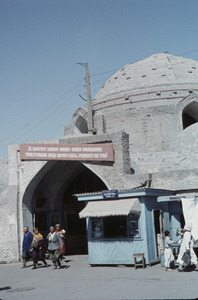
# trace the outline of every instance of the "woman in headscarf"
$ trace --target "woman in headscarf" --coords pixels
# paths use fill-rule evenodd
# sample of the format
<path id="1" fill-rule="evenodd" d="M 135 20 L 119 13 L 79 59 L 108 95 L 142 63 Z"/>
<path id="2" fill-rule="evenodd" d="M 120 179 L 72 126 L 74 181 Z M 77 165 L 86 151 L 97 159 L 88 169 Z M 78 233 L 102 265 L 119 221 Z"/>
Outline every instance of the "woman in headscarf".
<path id="1" fill-rule="evenodd" d="M 40 234 L 38 228 L 35 228 L 34 230 L 34 234 L 31 249 L 32 247 L 32 254 L 33 264 L 34 264 L 32 269 L 36 269 L 36 266 L 39 260 L 43 262 L 46 267 L 47 265 L 47 263 L 45 259 L 45 247 L 43 241 L 43 237 L 41 233 Z"/>

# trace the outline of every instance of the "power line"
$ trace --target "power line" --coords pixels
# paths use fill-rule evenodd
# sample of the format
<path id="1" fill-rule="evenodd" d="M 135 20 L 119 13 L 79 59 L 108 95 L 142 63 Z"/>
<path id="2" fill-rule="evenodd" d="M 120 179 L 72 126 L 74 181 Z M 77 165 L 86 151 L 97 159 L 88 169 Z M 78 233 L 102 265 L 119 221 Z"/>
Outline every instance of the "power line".
<path id="1" fill-rule="evenodd" d="M 19 135 L 13 139 L 11 139 L 19 130 L 16 131 L 8 137 L 10 137 L 8 140 L 6 137 L 7 142 L 1 147 L 0 146 L 0 150 L 5 148 L 10 144 L 12 144 L 19 139 L 26 135 L 31 131 L 37 127 L 52 115 L 58 111 L 59 109 L 59 107 L 57 107 L 57 104 L 66 105 L 63 103 L 61 104 L 61 101 L 75 89 L 82 80 L 83 82 L 83 79 L 81 79 L 73 86 L 69 89 L 62 95 L 53 101 L 54 102 L 47 107 L 48 109 L 49 107 L 48 111 L 45 107 L 45 110 L 44 110 L 40 112 L 40 116 L 42 113 L 42 117 L 40 120 L 40 117 L 37 117 L 30 122 L 30 126 L 33 126 L 27 130 Z M 74 99 L 72 98 L 69 105 L 65 108 L 65 110 L 74 103 Z M 43 111 L 45 115 L 47 111 L 49 113 L 43 117 Z M 33 124 L 38 120 L 38 121 L 34 126 Z M 20 130 L 22 129 L 23 131 L 24 127 L 24 125 Z M 52 108 L 56 107 L 55 108 L 55 109 Z"/>
<path id="2" fill-rule="evenodd" d="M 67 95 L 72 92 L 73 89 L 80 86 L 78 84 L 82 81 L 84 80 L 82 79 L 80 80 L 74 85 L 63 94 L 53 101 L 52 103 L 45 107 L 45 109 L 41 110 L 39 114 L 39 116 L 36 116 L 38 117 L 32 119 L 29 123 L 33 123 L 39 119 L 41 115 L 43 118 L 43 114 L 45 114 L 51 109 L 57 105 L 57 103 L 60 103 L 66 96 Z M 20 129 L 19 129 L 15 132 L 18 132 Z M 20 128 L 23 129 L 24 127 L 24 126 Z"/>
<path id="3" fill-rule="evenodd" d="M 91 77 L 97 76 L 109 73 L 114 72 L 120 69 L 118 67 L 117 69 L 113 69 L 113 70 L 106 71 L 99 73 L 91 74 Z"/>
<path id="4" fill-rule="evenodd" d="M 56 132 L 62 122 L 65 117 L 65 113 L 67 110 L 67 112 L 69 111 L 70 113 L 71 109 L 73 109 L 71 106 L 71 104 L 74 104 L 72 103 L 71 102 L 69 108 L 68 106 L 66 107 L 60 112 L 59 113 L 56 117 L 57 122 L 58 124 L 53 131 L 53 133 L 52 131 L 48 137 L 48 139 L 52 139 L 51 138 L 54 133 L 55 132 Z M 84 88 L 83 86 L 79 92 L 81 92 Z"/>

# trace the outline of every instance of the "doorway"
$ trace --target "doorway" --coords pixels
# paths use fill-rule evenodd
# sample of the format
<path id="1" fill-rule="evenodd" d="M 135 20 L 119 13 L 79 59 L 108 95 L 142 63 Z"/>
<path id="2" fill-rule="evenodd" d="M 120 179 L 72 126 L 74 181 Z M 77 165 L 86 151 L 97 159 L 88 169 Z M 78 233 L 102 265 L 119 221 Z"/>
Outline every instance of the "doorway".
<path id="1" fill-rule="evenodd" d="M 159 256 L 163 253 L 164 247 L 164 223 L 163 212 L 160 210 L 154 210 L 154 221 L 155 235 L 156 243 L 157 257 L 161 257 Z"/>
<path id="2" fill-rule="evenodd" d="M 33 227 L 37 227 L 39 228 L 39 232 L 43 235 L 44 241 L 44 243 L 47 247 L 48 241 L 46 238 L 49 232 L 49 230 L 50 226 L 54 226 L 57 224 L 61 224 L 61 213 L 59 212 L 40 212 L 33 215 L 34 225 Z"/>
<path id="3" fill-rule="evenodd" d="M 85 206 L 85 202 L 81 202 L 77 201 L 77 197 L 73 194 L 86 193 L 98 191 L 106 189 L 106 186 L 99 177 L 88 169 L 84 167 L 84 169 L 71 183 L 66 189 L 64 193 L 63 200 L 63 221 L 66 231 L 67 240 L 66 243 L 66 254 L 88 254 L 87 242 L 86 219 L 79 219 L 79 213 Z"/>

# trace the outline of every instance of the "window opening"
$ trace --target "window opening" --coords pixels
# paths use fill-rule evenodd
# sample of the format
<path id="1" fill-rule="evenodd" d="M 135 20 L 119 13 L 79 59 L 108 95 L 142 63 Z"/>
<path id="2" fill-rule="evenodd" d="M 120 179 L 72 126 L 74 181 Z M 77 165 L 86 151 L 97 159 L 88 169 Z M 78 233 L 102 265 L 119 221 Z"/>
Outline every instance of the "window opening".
<path id="1" fill-rule="evenodd" d="M 183 113 L 182 117 L 183 119 L 183 129 L 184 129 L 192 125 L 192 124 L 196 123 L 196 121 L 193 117 L 186 113 Z"/>
<path id="2" fill-rule="evenodd" d="M 88 133 L 88 128 L 87 121 L 81 116 L 79 116 L 75 123 L 75 127 L 82 133 Z"/>
<path id="3" fill-rule="evenodd" d="M 102 220 L 102 218 L 93 218 L 91 219 L 92 225 L 92 238 L 102 238 L 103 236 Z"/>
<path id="4" fill-rule="evenodd" d="M 104 228 L 104 238 L 116 238 L 127 237 L 127 224 L 126 217 L 124 216 L 114 216 L 110 217 L 107 217 L 103 218 Z"/>
<path id="5" fill-rule="evenodd" d="M 92 229 L 91 236 L 93 239 L 106 238 L 110 239 L 111 238 L 134 238 L 140 237 L 139 219 L 139 215 L 131 214 L 128 216 L 112 216 L 96 218 L 91 218 L 91 225 Z"/>
<path id="6" fill-rule="evenodd" d="M 139 221 L 139 216 L 134 214 L 130 214 L 132 215 L 129 215 L 129 237 L 140 237 Z"/>
<path id="7" fill-rule="evenodd" d="M 198 123 L 198 104 L 197 102 L 193 102 L 191 103 L 185 107 L 182 113 L 182 117 L 183 129 L 184 129 L 196 123 L 197 121 Z"/>

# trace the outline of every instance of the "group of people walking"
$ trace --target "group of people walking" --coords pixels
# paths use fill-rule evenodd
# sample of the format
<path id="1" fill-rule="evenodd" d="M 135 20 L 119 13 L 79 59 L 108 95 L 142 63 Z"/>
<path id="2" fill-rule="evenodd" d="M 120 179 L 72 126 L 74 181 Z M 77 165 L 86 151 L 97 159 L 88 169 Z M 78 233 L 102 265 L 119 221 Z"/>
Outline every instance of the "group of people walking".
<path id="1" fill-rule="evenodd" d="M 61 260 L 65 252 L 65 245 L 64 241 L 65 237 L 65 230 L 60 230 L 60 224 L 57 224 L 55 227 L 51 225 L 49 234 L 47 236 L 48 244 L 48 248 L 44 243 L 43 237 L 38 228 L 34 228 L 34 235 L 30 232 L 27 226 L 24 227 L 24 235 L 22 249 L 23 268 L 25 268 L 27 260 L 32 259 L 33 261 L 33 269 L 37 268 L 38 261 L 42 261 L 45 267 L 49 266 L 48 265 L 45 258 L 45 254 L 48 249 L 51 260 L 53 264 L 53 269 L 61 268 Z"/>
<path id="2" fill-rule="evenodd" d="M 179 264 L 178 271 L 181 272 L 185 271 L 185 268 L 189 266 L 194 266 L 194 270 L 198 272 L 198 260 L 193 248 L 194 244 L 193 238 L 191 233 L 191 229 L 193 229 L 189 226 L 185 226 L 183 230 L 182 231 L 182 235 L 183 235 L 180 240 L 176 242 L 171 240 L 170 232 L 169 231 L 165 231 L 165 241 L 164 260 L 164 264 L 166 268 L 166 271 L 172 271 L 171 264 L 174 263 L 175 258 L 173 254 L 173 245 L 176 244 L 180 244 L 180 248 L 177 260 L 176 262 Z"/>
<path id="3" fill-rule="evenodd" d="M 56 224 L 55 227 L 51 225 L 49 234 L 47 236 L 48 243 L 48 247 L 45 246 L 42 235 L 36 227 L 34 230 L 34 235 L 29 231 L 28 227 L 24 227 L 24 236 L 22 250 L 23 268 L 25 268 L 27 260 L 32 259 L 33 261 L 33 269 L 37 268 L 38 261 L 42 261 L 45 267 L 49 266 L 48 265 L 45 258 L 45 254 L 48 249 L 50 258 L 53 264 L 53 269 L 61 268 L 61 260 L 65 252 L 65 230 L 60 230 L 60 224 Z M 191 234 L 191 230 L 190 226 L 185 226 L 182 232 L 183 237 L 177 242 L 171 240 L 170 232 L 165 230 L 165 241 L 164 260 L 164 264 L 166 268 L 166 271 L 172 271 L 171 264 L 174 264 L 175 258 L 173 254 L 173 248 L 174 244 L 180 244 L 180 248 L 177 260 L 178 265 L 179 263 L 178 271 L 183 272 L 188 265 L 194 265 L 194 270 L 198 272 L 198 262 L 197 257 L 193 249 L 193 238 Z"/>

